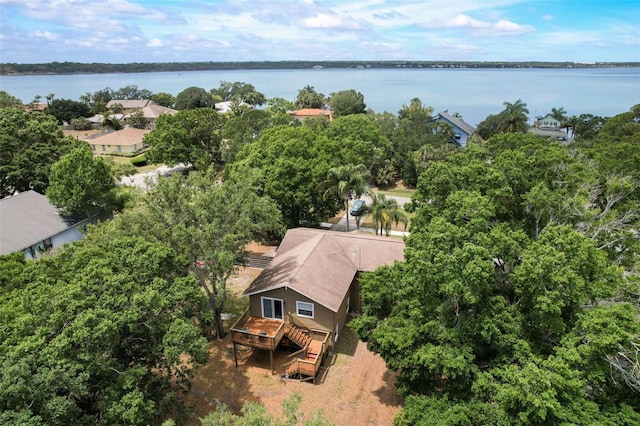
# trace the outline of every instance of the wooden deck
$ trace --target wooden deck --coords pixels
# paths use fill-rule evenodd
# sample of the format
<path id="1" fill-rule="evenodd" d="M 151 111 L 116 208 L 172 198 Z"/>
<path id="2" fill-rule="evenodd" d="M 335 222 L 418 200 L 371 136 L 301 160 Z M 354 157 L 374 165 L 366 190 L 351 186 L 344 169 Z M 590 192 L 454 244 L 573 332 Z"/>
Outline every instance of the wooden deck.
<path id="1" fill-rule="evenodd" d="M 249 316 L 247 319 L 240 324 L 236 323 L 231 329 L 232 337 L 232 341 L 239 344 L 256 348 L 270 350 L 275 350 L 284 335 L 284 330 L 285 324 L 283 321 Z"/>
<path id="2" fill-rule="evenodd" d="M 279 320 L 249 316 L 248 309 L 236 322 L 231 329 L 235 363 L 237 368 L 237 359 L 236 348 L 237 344 L 254 348 L 268 350 L 270 354 L 271 369 L 273 373 L 273 354 L 285 335 L 290 340 L 302 348 L 289 356 L 290 360 L 282 366 L 282 374 L 287 377 L 294 376 L 307 379 L 315 379 L 318 370 L 328 346 L 328 339 L 332 333 L 321 330 L 302 330 L 291 323 Z"/>

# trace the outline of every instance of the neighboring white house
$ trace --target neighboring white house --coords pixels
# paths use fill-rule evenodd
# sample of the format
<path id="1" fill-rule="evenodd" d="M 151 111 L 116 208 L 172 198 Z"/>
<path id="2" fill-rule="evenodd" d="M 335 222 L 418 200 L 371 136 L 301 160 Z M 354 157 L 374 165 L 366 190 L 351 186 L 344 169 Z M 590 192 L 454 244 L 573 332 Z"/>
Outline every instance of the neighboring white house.
<path id="1" fill-rule="evenodd" d="M 98 134 L 87 139 L 87 141 L 91 147 L 94 154 L 127 153 L 136 153 L 144 147 L 143 137 L 151 131 L 146 129 L 126 128 L 121 130 Z"/>
<path id="2" fill-rule="evenodd" d="M 68 217 L 64 216 L 55 206 L 51 205 L 46 196 L 30 190 L 0 200 L 0 254 L 4 255 L 16 252 L 22 251 L 27 259 L 34 259 L 39 257 L 41 253 L 82 238 L 81 231 L 88 222 L 88 218 Z"/>
<path id="3" fill-rule="evenodd" d="M 454 135 L 451 141 L 455 144 L 460 147 L 465 147 L 467 143 L 468 138 L 474 133 L 476 129 L 472 126 L 465 122 L 460 118 L 454 116 L 447 113 L 447 110 L 436 115 L 433 119 L 447 123 L 452 126 L 453 131 Z"/>

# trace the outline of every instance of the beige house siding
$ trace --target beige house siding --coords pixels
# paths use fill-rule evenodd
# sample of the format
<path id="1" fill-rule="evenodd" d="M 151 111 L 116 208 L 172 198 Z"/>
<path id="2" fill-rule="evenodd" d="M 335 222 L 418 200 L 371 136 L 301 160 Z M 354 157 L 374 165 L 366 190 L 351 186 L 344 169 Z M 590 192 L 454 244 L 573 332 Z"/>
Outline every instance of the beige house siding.
<path id="1" fill-rule="evenodd" d="M 262 317 L 262 298 L 265 297 L 282 300 L 284 305 L 283 309 L 284 315 L 289 314 L 295 318 L 296 322 L 310 329 L 317 329 L 334 332 L 336 323 L 336 314 L 329 309 L 314 301 L 290 289 L 281 288 L 250 296 L 250 312 L 251 316 Z M 298 301 L 308 303 L 312 303 L 314 307 L 314 319 L 297 315 L 296 309 Z M 348 296 L 343 302 L 343 309 L 346 310 Z M 343 320 L 347 315 L 342 315 Z M 337 317 L 340 318 L 340 312 Z"/>
<path id="2" fill-rule="evenodd" d="M 139 151 L 143 148 L 143 143 L 138 143 L 133 145 L 113 145 L 95 144 L 91 144 L 91 147 L 94 154 L 100 154 L 123 153 L 135 153 Z"/>
<path id="3" fill-rule="evenodd" d="M 95 135 L 87 139 L 87 141 L 91 147 L 94 154 L 129 153 L 136 153 L 144 148 L 143 137 L 150 132 L 150 130 L 130 128 L 124 129 Z"/>

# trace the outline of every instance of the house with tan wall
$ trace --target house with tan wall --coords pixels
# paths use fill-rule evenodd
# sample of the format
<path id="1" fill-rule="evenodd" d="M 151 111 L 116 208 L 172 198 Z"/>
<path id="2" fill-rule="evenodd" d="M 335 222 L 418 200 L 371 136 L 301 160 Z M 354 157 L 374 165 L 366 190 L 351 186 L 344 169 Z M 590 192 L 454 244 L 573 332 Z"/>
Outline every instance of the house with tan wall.
<path id="1" fill-rule="evenodd" d="M 151 131 L 147 129 L 126 128 L 121 130 L 104 133 L 99 134 L 88 138 L 87 141 L 91 147 L 94 154 L 98 154 L 127 153 L 137 153 L 144 148 L 143 137 Z"/>
<path id="2" fill-rule="evenodd" d="M 356 231 L 350 233 L 306 228 L 297 228 L 288 230 L 272 261 L 242 294 L 250 299 L 249 311 L 232 326 L 232 341 L 237 344 L 274 351 L 285 336 L 304 351 L 295 371 L 288 366 L 287 374 L 300 374 L 313 378 L 317 370 L 310 367 L 317 364 L 322 355 L 337 341 L 342 333 L 350 313 L 360 311 L 360 291 L 358 277 L 361 272 L 374 270 L 383 265 L 392 265 L 397 261 L 403 261 L 405 244 L 401 239 L 363 234 Z M 295 341 L 305 334 L 310 339 Z M 307 365 L 309 370 L 302 370 Z"/>

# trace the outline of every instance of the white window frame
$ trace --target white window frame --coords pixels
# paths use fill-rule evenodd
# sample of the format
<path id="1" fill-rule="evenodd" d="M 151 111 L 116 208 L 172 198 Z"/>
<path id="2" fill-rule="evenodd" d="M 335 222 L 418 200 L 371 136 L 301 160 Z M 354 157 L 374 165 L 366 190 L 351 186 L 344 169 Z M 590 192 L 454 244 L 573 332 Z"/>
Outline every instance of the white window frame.
<path id="1" fill-rule="evenodd" d="M 261 296 L 261 305 L 262 317 L 265 318 L 275 319 L 280 321 L 284 320 L 284 301 L 281 299 L 274 298 Z M 268 317 L 265 315 L 264 306 L 264 301 L 267 300 L 271 301 L 271 304 L 272 310 L 275 316 L 275 306 L 274 301 L 279 301 L 281 305 L 281 312 L 282 318 L 274 317 Z"/>
<path id="2" fill-rule="evenodd" d="M 306 318 L 310 318 L 313 319 L 315 313 L 314 304 L 309 302 L 300 301 L 296 301 L 296 312 L 297 316 Z M 301 309 L 304 311 L 310 311 L 311 315 L 306 314 L 302 314 L 300 313 Z M 310 309 L 305 308 L 308 306 Z"/>

